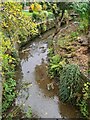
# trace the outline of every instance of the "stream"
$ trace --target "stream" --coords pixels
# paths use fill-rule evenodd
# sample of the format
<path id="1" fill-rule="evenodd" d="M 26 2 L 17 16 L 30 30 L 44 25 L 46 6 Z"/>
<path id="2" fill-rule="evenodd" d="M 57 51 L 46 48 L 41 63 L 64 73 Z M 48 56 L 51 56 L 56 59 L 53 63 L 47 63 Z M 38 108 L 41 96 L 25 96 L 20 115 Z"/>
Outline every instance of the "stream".
<path id="1" fill-rule="evenodd" d="M 18 80 L 18 86 L 19 88 L 23 85 L 23 86 L 20 90 L 15 102 L 16 106 L 23 106 L 23 109 L 25 113 L 27 112 L 29 107 L 31 107 L 32 113 L 34 117 L 39 118 L 65 118 L 69 120 L 71 118 L 78 118 L 80 117 L 80 113 L 79 112 L 74 106 L 67 104 L 63 103 L 59 100 L 58 93 L 58 89 L 57 84 L 54 83 L 54 89 L 50 90 L 51 91 L 47 90 L 47 84 L 51 83 L 52 82 L 49 78 L 47 74 L 47 56 L 48 50 L 47 52 L 48 46 L 48 41 L 51 40 L 52 36 L 51 34 L 52 34 L 54 30 L 51 30 L 43 34 L 41 38 L 37 38 L 29 44 L 24 47 L 22 51 L 20 51 L 20 57 L 21 61 L 20 63 L 21 67 L 21 71 L 19 69 L 17 76 L 21 74 L 18 73 L 21 72 L 22 72 L 22 76 Z M 23 84 L 24 83 L 24 86 Z"/>

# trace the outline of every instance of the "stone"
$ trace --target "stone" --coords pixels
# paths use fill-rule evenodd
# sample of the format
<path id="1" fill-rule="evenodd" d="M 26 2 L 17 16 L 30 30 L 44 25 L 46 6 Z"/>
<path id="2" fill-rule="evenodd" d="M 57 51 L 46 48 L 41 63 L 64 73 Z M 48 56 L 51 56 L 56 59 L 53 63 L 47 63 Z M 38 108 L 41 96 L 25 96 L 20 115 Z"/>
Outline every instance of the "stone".
<path id="1" fill-rule="evenodd" d="M 78 41 L 79 43 L 83 43 L 83 38 L 82 40 L 79 36 Z"/>
<path id="2" fill-rule="evenodd" d="M 88 46 L 88 41 L 87 40 L 85 41 L 80 45 L 84 46 Z"/>
<path id="3" fill-rule="evenodd" d="M 88 41 L 86 37 L 80 36 L 82 37 L 78 37 L 77 39 L 78 41 L 81 45 L 82 46 L 87 46 L 88 45 Z"/>

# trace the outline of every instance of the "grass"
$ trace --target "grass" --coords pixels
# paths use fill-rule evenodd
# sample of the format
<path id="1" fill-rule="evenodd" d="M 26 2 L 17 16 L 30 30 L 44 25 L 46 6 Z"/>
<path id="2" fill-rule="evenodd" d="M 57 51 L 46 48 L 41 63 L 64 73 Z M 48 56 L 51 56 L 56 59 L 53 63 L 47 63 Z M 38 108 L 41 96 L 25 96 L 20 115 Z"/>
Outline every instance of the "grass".
<path id="1" fill-rule="evenodd" d="M 32 12 L 31 14 L 29 11 L 26 11 L 22 10 L 22 13 L 28 16 L 32 16 Z"/>

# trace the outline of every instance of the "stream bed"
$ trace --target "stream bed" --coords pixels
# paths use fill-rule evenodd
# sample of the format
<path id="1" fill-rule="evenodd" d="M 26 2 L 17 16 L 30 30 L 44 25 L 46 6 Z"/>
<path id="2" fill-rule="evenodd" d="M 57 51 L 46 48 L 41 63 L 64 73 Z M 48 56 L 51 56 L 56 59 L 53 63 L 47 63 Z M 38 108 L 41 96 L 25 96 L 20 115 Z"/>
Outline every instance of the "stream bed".
<path id="1" fill-rule="evenodd" d="M 47 74 L 47 65 L 48 41 L 52 38 L 51 33 L 53 33 L 53 30 L 47 32 L 40 38 L 38 38 L 29 44 L 24 47 L 22 51 L 20 51 L 20 57 L 21 61 L 20 63 L 21 67 L 21 71 L 19 69 L 17 74 L 17 76 L 20 75 L 19 72 L 23 72 L 21 77 L 18 81 L 18 87 L 21 88 L 15 102 L 16 104 L 16 106 L 23 106 L 23 109 L 25 113 L 27 112 L 29 107 L 31 107 L 32 113 L 34 118 L 65 118 L 69 120 L 71 118 L 78 118 L 80 117 L 80 113 L 79 112 L 74 106 L 67 104 L 63 103 L 59 100 L 58 93 L 58 87 L 56 83 L 54 81 L 54 89 L 50 90 L 51 91 L 47 90 L 47 84 L 51 83 L 52 82 L 49 78 Z M 24 86 L 22 87 L 21 87 L 22 85 Z M 24 83 L 24 85 L 22 84 Z"/>

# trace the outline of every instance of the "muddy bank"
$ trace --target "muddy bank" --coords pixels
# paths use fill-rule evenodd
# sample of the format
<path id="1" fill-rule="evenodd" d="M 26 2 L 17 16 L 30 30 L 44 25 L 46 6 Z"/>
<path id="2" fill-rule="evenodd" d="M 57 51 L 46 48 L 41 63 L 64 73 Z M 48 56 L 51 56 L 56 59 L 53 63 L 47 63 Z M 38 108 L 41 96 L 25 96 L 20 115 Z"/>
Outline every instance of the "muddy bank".
<path id="1" fill-rule="evenodd" d="M 81 72 L 86 76 L 88 77 L 88 57 L 89 59 L 88 55 L 89 57 L 88 42 L 88 38 L 86 34 L 84 32 L 83 34 L 78 32 L 78 30 L 79 24 L 74 22 L 72 23 L 71 23 L 66 27 L 62 29 L 61 30 L 55 38 L 54 43 L 54 50 L 55 54 L 58 54 L 64 58 L 66 58 L 70 64 L 77 64 L 80 68 Z"/>

